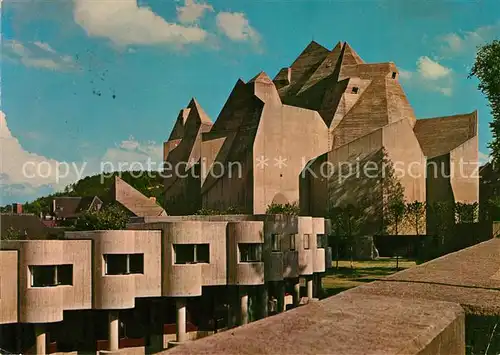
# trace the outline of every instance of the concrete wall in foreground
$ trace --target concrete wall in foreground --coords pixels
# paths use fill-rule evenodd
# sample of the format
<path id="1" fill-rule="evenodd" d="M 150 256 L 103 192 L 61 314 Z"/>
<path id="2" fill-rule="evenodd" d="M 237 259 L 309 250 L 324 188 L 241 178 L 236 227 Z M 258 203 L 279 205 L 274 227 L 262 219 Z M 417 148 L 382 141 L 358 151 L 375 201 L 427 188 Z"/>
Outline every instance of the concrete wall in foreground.
<path id="1" fill-rule="evenodd" d="M 259 354 L 263 353 L 276 354 L 325 354 L 330 353 L 350 355 L 375 354 L 465 354 L 465 320 L 464 311 L 458 304 L 438 301 L 388 297 L 353 292 L 349 290 L 336 296 L 240 327 L 193 342 L 188 342 L 169 351 L 170 355 L 183 354 Z M 258 341 L 249 341 L 249 339 L 258 339 Z"/>

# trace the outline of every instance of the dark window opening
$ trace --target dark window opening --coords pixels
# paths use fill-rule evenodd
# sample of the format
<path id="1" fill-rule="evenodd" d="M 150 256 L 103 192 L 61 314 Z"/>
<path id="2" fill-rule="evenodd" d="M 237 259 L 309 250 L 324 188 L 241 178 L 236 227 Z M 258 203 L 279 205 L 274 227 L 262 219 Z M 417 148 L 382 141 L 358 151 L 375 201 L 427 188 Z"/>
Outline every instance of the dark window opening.
<path id="1" fill-rule="evenodd" d="M 396 71 L 395 73 L 394 71 L 392 74 L 392 79 L 396 79 L 397 75 Z"/>
<path id="2" fill-rule="evenodd" d="M 359 88 L 357 87 L 353 87 L 352 90 L 353 95 L 354 94 L 358 94 Z"/>
<path id="3" fill-rule="evenodd" d="M 129 273 L 132 274 L 143 274 L 144 272 L 144 254 L 130 254 L 129 257 Z"/>
<path id="4" fill-rule="evenodd" d="M 56 269 L 57 283 L 59 285 L 73 285 L 73 265 L 57 265 Z"/>
<path id="5" fill-rule="evenodd" d="M 209 249 L 209 244 L 197 244 L 199 245 L 195 245 L 195 250 L 196 262 L 199 263 L 209 263 L 210 258 Z"/>
<path id="6" fill-rule="evenodd" d="M 144 254 L 104 254 L 105 268 L 105 275 L 119 275 L 140 274 L 144 274 Z"/>
<path id="7" fill-rule="evenodd" d="M 252 243 L 240 243 L 238 244 L 240 255 L 240 262 L 261 262 L 262 260 L 262 244 Z"/>
<path id="8" fill-rule="evenodd" d="M 29 266 L 29 268 L 31 279 L 30 283 L 31 287 L 52 287 L 60 285 L 73 285 L 73 265 L 42 265 L 38 266 Z"/>
<path id="9" fill-rule="evenodd" d="M 289 237 L 289 241 L 290 251 L 294 251 L 296 248 L 296 243 L 295 245 L 296 238 L 295 234 L 290 234 Z"/>
<path id="10" fill-rule="evenodd" d="M 303 248 L 306 250 L 310 249 L 310 235 L 308 234 L 304 234 L 303 237 Z"/>
<path id="11" fill-rule="evenodd" d="M 272 234 L 271 236 L 272 250 L 273 252 L 277 252 L 281 251 L 281 239 L 279 234 Z"/>
<path id="12" fill-rule="evenodd" d="M 210 263 L 210 257 L 209 244 L 174 244 L 175 264 L 187 264 L 206 263 Z"/>
<path id="13" fill-rule="evenodd" d="M 317 237 L 317 248 L 325 248 L 325 235 L 323 234 L 318 234 Z"/>

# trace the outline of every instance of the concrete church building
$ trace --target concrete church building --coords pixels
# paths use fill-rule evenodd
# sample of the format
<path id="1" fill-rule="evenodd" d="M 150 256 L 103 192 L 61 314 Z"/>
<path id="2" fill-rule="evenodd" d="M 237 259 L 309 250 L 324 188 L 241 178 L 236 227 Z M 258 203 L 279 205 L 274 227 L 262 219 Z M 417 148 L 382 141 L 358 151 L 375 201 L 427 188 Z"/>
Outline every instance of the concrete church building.
<path id="1" fill-rule="evenodd" d="M 331 51 L 312 41 L 289 67 L 280 70 L 274 79 L 261 72 L 248 82 L 238 81 L 214 124 L 194 98 L 180 113 L 164 146 L 165 174 L 165 206 L 159 206 L 120 179 L 115 179 L 114 198 L 134 215 L 126 230 L 69 232 L 60 240 L 34 240 L 1 242 L 0 250 L 0 348 L 23 353 L 47 353 L 79 351 L 85 353 L 141 353 L 159 350 L 274 314 L 313 300 L 321 294 L 321 277 L 332 265 L 332 253 L 325 240 L 331 231 L 331 222 L 324 218 L 331 207 L 363 202 L 369 205 L 366 235 L 372 234 L 383 210 L 378 208 L 390 192 L 387 187 L 395 176 L 407 201 L 456 201 L 472 203 L 478 201 L 478 179 L 471 172 L 478 159 L 477 113 L 417 120 L 400 84 L 398 70 L 393 63 L 366 64 L 347 43 L 340 43 Z M 383 167 L 386 162 L 392 170 L 398 165 L 413 168 L 410 174 L 369 177 L 362 175 L 341 176 L 350 165 Z M 299 205 L 299 216 L 267 214 L 269 205 L 286 203 Z M 194 215 L 201 209 L 239 212 L 232 215 Z M 462 174 L 451 174 L 462 162 L 469 163 Z M 343 166 L 324 177 L 324 167 Z"/>
<path id="2" fill-rule="evenodd" d="M 449 201 L 471 203 L 478 201 L 479 179 L 474 172 L 478 161 L 477 112 L 447 117 L 417 119 L 400 83 L 398 69 L 394 63 L 367 64 L 347 43 L 338 43 L 331 51 L 312 41 L 289 67 L 281 69 L 273 81 L 262 72 L 248 82 L 238 81 L 216 121 L 212 122 L 194 98 L 180 113 L 169 139 L 163 146 L 167 168 L 186 162 L 185 169 L 166 178 L 166 211 L 172 215 L 192 214 L 202 208 L 221 210 L 232 208 L 247 214 L 263 214 L 271 203 L 297 203 L 303 215 L 324 216 L 329 208 L 367 200 L 372 207 L 381 205 L 387 192 L 388 180 L 360 175 L 342 176 L 346 168 L 376 163 L 381 173 L 385 162 L 402 172 L 396 179 L 402 187 L 406 201 Z M 376 224 L 381 212 L 375 212 L 372 226 Z"/>

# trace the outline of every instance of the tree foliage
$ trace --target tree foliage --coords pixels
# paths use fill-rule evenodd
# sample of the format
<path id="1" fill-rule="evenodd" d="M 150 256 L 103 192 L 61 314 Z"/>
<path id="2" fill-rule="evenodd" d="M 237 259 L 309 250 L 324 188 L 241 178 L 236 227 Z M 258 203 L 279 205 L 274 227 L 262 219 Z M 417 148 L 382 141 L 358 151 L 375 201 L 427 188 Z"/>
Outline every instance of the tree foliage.
<path id="1" fill-rule="evenodd" d="M 82 231 L 95 230 L 118 230 L 125 229 L 129 216 L 119 205 L 111 204 L 98 211 L 87 211 L 76 220 L 74 229 Z"/>
<path id="2" fill-rule="evenodd" d="M 163 206 L 164 194 L 164 190 L 163 179 L 160 173 L 155 171 L 146 171 L 142 172 L 136 171 L 134 172 L 127 172 L 115 173 L 107 175 L 97 175 L 86 177 L 73 184 L 67 186 L 64 191 L 52 194 L 51 195 L 39 198 L 29 203 L 24 204 L 23 211 L 27 213 L 49 215 L 51 212 L 53 198 L 67 196 L 82 197 L 99 196 L 104 203 L 112 202 L 112 189 L 114 178 L 119 174 L 122 179 L 147 197 L 155 197 L 158 204 Z"/>
<path id="3" fill-rule="evenodd" d="M 489 102 L 493 119 L 493 121 L 489 124 L 493 135 L 493 139 L 489 145 L 492 155 L 493 162 L 496 170 L 500 169 L 500 40 L 494 40 L 494 41 L 479 48 L 476 57 L 475 62 L 470 72 L 470 76 L 476 76 L 479 80 L 478 89 L 485 95 Z"/>
<path id="4" fill-rule="evenodd" d="M 300 207 L 295 203 L 291 204 L 289 203 L 283 204 L 279 204 L 273 203 L 267 207 L 266 214 L 273 215 L 279 214 L 288 215 L 299 215 L 300 213 Z"/>
<path id="5" fill-rule="evenodd" d="M 423 229 L 422 226 L 425 218 L 426 210 L 426 205 L 422 202 L 418 201 L 414 201 L 407 204 L 405 210 L 406 216 L 410 225 L 412 226 L 414 231 L 415 231 L 416 235 L 420 235 L 420 233 Z"/>

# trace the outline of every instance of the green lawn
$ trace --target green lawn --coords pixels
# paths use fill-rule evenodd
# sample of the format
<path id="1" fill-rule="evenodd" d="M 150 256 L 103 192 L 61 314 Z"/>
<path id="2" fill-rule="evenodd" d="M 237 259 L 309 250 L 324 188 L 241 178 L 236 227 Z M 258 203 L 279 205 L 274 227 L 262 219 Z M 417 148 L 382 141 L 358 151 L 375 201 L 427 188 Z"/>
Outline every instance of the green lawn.
<path id="1" fill-rule="evenodd" d="M 351 262 L 343 260 L 339 262 L 337 270 L 335 260 L 333 263 L 333 269 L 329 270 L 322 280 L 323 289 L 326 297 L 334 295 L 351 288 L 370 282 L 377 280 L 401 270 L 412 267 L 416 265 L 415 261 L 411 261 L 404 259 L 399 259 L 399 270 L 396 269 L 396 258 L 382 258 L 372 261 L 354 261 L 351 269 Z"/>

